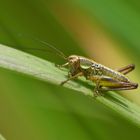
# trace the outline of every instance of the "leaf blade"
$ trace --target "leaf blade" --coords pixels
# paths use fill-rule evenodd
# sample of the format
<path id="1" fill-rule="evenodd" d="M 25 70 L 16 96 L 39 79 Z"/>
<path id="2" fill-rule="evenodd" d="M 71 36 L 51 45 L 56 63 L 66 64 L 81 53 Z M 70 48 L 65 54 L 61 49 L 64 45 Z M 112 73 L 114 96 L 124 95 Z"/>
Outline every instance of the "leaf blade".
<path id="1" fill-rule="evenodd" d="M 25 74 L 29 75 L 40 80 L 44 81 L 58 85 L 60 84 L 60 82 L 64 80 L 67 73 L 66 71 L 63 71 L 55 67 L 54 64 L 47 61 L 39 58 L 35 56 L 28 54 L 12 48 L 8 47 L 4 45 L 0 45 L 0 67 L 19 72 Z M 133 123 L 139 127 L 140 127 L 140 108 L 136 105 L 132 103 L 120 95 L 113 92 L 109 92 L 109 95 L 108 93 L 103 97 L 98 97 L 94 100 L 97 100 L 103 104 L 107 106 L 118 113 L 122 116 L 126 118 Z M 92 93 L 93 88 L 94 87 L 89 84 L 91 84 L 90 81 L 88 86 L 87 82 L 89 82 L 81 78 L 80 83 L 82 80 L 82 84 L 74 81 L 71 81 L 66 84 L 65 83 L 65 87 L 81 92 L 86 95 L 93 96 L 93 91 Z M 84 87 L 84 83 L 85 81 L 86 85 Z"/>

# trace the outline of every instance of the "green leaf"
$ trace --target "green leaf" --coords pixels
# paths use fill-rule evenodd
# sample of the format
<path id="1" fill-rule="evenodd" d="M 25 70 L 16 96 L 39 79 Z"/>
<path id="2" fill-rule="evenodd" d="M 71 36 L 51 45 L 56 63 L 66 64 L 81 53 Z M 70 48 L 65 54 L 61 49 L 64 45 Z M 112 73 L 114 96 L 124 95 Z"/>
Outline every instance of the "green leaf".
<path id="1" fill-rule="evenodd" d="M 6 140 L 1 134 L 0 135 L 0 140 Z"/>
<path id="2" fill-rule="evenodd" d="M 66 79 L 67 72 L 66 70 L 64 71 L 59 69 L 52 63 L 29 54 L 20 51 L 6 46 L 4 45 L 0 45 L 0 67 L 19 72 L 25 74 L 29 75 L 37 79 L 41 80 L 58 85 L 64 80 Z M 104 97 L 100 97 L 94 98 L 96 100 L 100 102 L 121 115 L 139 127 L 140 127 L 140 108 L 136 105 L 132 103 L 118 94 L 114 92 L 108 92 L 110 93 L 106 93 Z M 87 85 L 87 80 L 84 79 L 80 79 L 80 81 L 71 81 L 66 84 L 65 83 L 65 87 L 75 90 L 86 95 L 93 96 L 93 89 L 92 82 L 91 84 L 89 81 Z"/>
<path id="3" fill-rule="evenodd" d="M 7 47 L 2 45 L 0 50 L 1 62 L 0 75 L 0 130 L 6 139 L 15 140 L 88 140 L 115 140 L 122 139 L 133 140 L 131 139 L 139 140 L 139 107 L 122 97 L 118 93 L 112 92 L 106 93 L 104 97 L 92 98 L 94 85 L 83 78 L 75 81 L 70 81 L 63 87 L 59 85 L 61 81 L 65 80 L 67 77 L 67 70 L 60 70 L 54 66 L 54 63 L 47 62 L 49 61 L 59 63 L 63 62 L 53 55 L 39 52 L 27 51 L 42 58 L 45 58 L 47 61 L 40 59 L 36 57 Z M 46 0 L 32 0 L 28 1 L 24 0 L 0 0 L 0 43 L 20 49 L 23 47 L 38 48 L 41 44 L 30 40 L 27 36 L 36 37 L 53 45 L 64 52 L 64 54 L 69 55 L 74 53 L 80 55 L 87 54 L 84 48 L 84 53 L 77 45 L 84 46 L 84 44 L 80 45 L 83 41 L 79 39 L 77 32 L 73 33 L 72 29 L 62 23 L 60 18 L 55 13 L 55 12 L 64 14 L 63 21 L 67 21 L 76 25 L 82 34 L 88 35 L 83 32 L 88 29 L 84 28 L 84 30 L 81 22 L 75 22 L 75 18 L 73 10 L 73 5 L 71 8 L 72 1 L 68 1 Z M 134 10 L 139 10 L 139 4 L 135 1 L 117 1 L 101 0 L 97 1 L 93 0 L 79 0 L 73 1 L 77 11 L 79 11 L 81 7 L 85 9 L 82 15 L 91 16 L 91 19 L 95 20 L 103 26 L 113 34 L 117 37 L 126 42 L 129 47 L 125 48 L 124 55 L 126 55 L 130 58 L 131 62 L 137 62 L 135 72 L 139 73 L 138 69 L 139 65 L 139 17 Z M 126 51 L 130 49 L 130 53 L 134 55 L 134 60 L 130 57 Z M 99 55 L 93 51 L 93 56 L 97 61 Z M 18 34 L 24 34 L 27 38 L 20 38 Z M 106 46 L 102 42 L 103 46 L 102 52 L 106 49 Z M 83 39 L 88 42 L 89 38 L 86 37 Z M 105 58 L 107 54 L 100 56 Z M 114 62 L 114 61 L 110 55 L 110 59 Z M 66 7 L 65 4 L 66 4 L 71 7 Z M 128 92 L 129 96 L 132 92 Z M 121 55 L 117 53 L 119 57 Z"/>

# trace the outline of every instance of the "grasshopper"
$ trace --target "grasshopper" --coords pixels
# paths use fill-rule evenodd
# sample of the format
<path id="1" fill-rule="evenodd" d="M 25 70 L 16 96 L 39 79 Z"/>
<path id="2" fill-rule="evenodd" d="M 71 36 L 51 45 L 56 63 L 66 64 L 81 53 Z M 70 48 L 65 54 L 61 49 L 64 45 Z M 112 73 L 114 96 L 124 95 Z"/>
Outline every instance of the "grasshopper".
<path id="1" fill-rule="evenodd" d="M 45 45 L 45 46 L 49 46 L 57 55 L 63 58 L 67 61 L 65 64 L 61 65 L 55 65 L 60 68 L 65 67 L 69 67 L 68 78 L 64 81 L 61 82 L 61 85 L 63 85 L 69 81 L 70 80 L 75 79 L 81 76 L 84 76 L 86 79 L 91 81 L 95 83 L 96 85 L 94 89 L 94 94 L 95 96 L 102 95 L 102 91 L 110 91 L 117 90 L 115 91 L 124 90 L 128 90 L 135 89 L 139 86 L 137 85 L 139 84 L 131 82 L 126 76 L 126 74 L 127 74 L 133 70 L 134 70 L 135 66 L 134 64 L 130 64 L 124 67 L 114 70 L 105 66 L 85 57 L 76 55 L 71 55 L 67 57 L 59 50 L 52 45 L 51 45 L 48 43 L 40 40 L 36 38 L 35 40 L 36 40 Z M 35 50 L 39 50 L 41 49 L 37 49 Z"/>
<path id="2" fill-rule="evenodd" d="M 96 62 L 92 60 L 82 56 L 74 55 L 70 55 L 69 57 L 65 58 L 67 61 L 65 64 L 61 65 L 56 65 L 60 68 L 69 66 L 68 80 L 67 78 L 66 80 L 61 82 L 61 85 L 63 85 L 69 81 L 70 80 L 78 78 L 80 76 L 84 76 L 86 79 L 91 81 L 95 83 L 96 85 L 94 89 L 94 94 L 95 96 L 102 95 L 101 91 L 109 91 L 118 90 L 116 91 L 123 90 L 128 90 L 135 89 L 139 86 L 137 85 L 139 84 L 131 82 L 125 75 L 134 70 L 135 66 L 136 65 L 132 64 L 129 65 L 116 70 L 114 70 Z"/>

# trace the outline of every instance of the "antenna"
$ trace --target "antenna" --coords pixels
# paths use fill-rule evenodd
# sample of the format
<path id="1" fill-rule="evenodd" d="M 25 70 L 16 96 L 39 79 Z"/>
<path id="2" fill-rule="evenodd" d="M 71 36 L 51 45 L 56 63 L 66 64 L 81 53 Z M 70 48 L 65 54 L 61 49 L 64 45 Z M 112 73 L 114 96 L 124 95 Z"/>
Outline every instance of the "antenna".
<path id="1" fill-rule="evenodd" d="M 29 36 L 27 36 L 34 40 L 44 45 L 49 47 L 54 51 L 55 51 L 56 54 L 64 59 L 68 59 L 67 58 L 64 54 L 63 52 L 62 52 L 58 49 L 52 45 L 46 42 L 41 40 L 41 39 L 34 37 L 36 38 Z M 33 50 L 37 50 L 42 51 L 41 49 L 37 48 L 27 48 L 25 49 Z M 24 36 L 25 37 L 23 34 L 19 34 L 18 36 Z M 42 50 L 44 51 L 45 50 L 47 49 Z M 42 47 L 43 47 L 43 46 L 42 45 Z M 23 49 L 24 49 L 24 48 L 23 47 Z"/>
<path id="2" fill-rule="evenodd" d="M 62 52 L 58 49 L 52 45 L 48 43 L 37 38 L 35 38 L 35 40 L 49 47 L 50 47 L 53 51 L 54 49 L 58 56 L 59 56 L 65 59 L 67 59 L 67 58 L 64 54 L 63 52 Z"/>

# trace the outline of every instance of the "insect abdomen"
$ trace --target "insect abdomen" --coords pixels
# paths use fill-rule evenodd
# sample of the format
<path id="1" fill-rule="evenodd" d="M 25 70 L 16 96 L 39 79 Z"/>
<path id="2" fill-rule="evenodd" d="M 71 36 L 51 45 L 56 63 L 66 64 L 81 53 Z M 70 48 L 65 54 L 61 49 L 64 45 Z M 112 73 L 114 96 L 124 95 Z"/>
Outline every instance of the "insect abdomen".
<path id="1" fill-rule="evenodd" d="M 122 76 L 124 75 L 119 72 L 113 70 L 104 66 L 102 66 L 102 71 L 103 75 L 108 76 L 120 81 L 128 82 L 129 81 L 128 78 L 127 78 L 124 76 Z"/>

